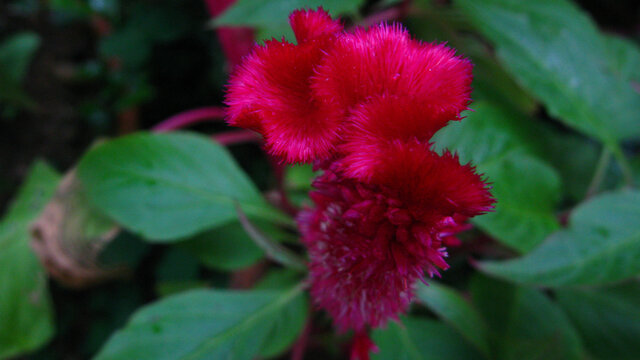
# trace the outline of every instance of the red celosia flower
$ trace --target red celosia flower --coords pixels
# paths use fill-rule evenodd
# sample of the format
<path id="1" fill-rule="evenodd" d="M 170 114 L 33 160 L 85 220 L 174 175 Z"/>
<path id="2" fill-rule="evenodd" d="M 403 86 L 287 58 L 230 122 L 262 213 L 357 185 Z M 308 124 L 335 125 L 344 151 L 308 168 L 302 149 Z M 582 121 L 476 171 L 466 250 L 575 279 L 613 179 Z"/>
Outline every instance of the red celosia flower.
<path id="1" fill-rule="evenodd" d="M 425 271 L 431 276 L 448 267 L 444 259 L 447 255 L 444 241 L 448 242 L 464 220 L 489 210 L 493 201 L 486 186 L 470 166 L 461 166 L 455 157 L 448 154 L 439 156 L 423 146 L 405 152 L 399 150 L 389 157 L 400 162 L 391 169 L 385 161 L 381 162 L 381 173 L 376 173 L 372 182 L 366 183 L 343 177 L 335 165 L 314 181 L 315 192 L 310 193 L 316 208 L 302 212 L 299 218 L 300 228 L 311 259 L 311 291 L 316 303 L 331 314 L 337 327 L 342 330 L 352 329 L 363 331 L 367 326 L 378 327 L 405 310 L 413 297 L 412 286 L 417 279 L 422 279 Z"/>
<path id="2" fill-rule="evenodd" d="M 310 195 L 316 207 L 302 211 L 298 219 L 303 241 L 309 250 L 311 291 L 316 304 L 328 311 L 339 330 L 356 330 L 351 359 L 366 360 L 375 346 L 366 334 L 368 327 L 377 327 L 406 310 L 413 297 L 414 282 L 448 268 L 446 247 L 457 244 L 456 233 L 462 230 L 467 219 L 490 210 L 494 202 L 485 183 L 471 165 L 461 165 L 457 157 L 447 152 L 441 155 L 434 152 L 429 142 L 432 136 L 450 120 L 457 120 L 470 101 L 471 63 L 442 44 L 424 44 L 414 40 L 399 26 L 382 25 L 348 34 L 322 10 L 293 12 L 290 22 L 298 41 L 297 45 L 273 40 L 258 48 L 246 59 L 232 78 L 227 97 L 229 123 L 261 132 L 265 136 L 267 151 L 289 162 L 313 162 L 326 171 L 314 181 L 315 190 Z"/>
<path id="3" fill-rule="evenodd" d="M 367 30 L 357 29 L 354 33 L 341 36 L 323 59 L 313 80 L 314 94 L 320 98 L 333 101 L 336 106 L 347 109 L 369 101 L 373 97 L 384 95 L 413 98 L 413 102 L 421 105 L 422 113 L 427 116 L 420 121 L 443 123 L 457 118 L 470 102 L 472 66 L 469 60 L 456 56 L 454 50 L 441 44 L 427 44 L 411 39 L 407 31 L 399 25 L 390 26 L 382 24 Z"/>
<path id="4" fill-rule="evenodd" d="M 265 135 L 267 150 L 272 154 L 283 159 L 287 162 L 308 162 L 321 158 L 328 158 L 333 151 L 339 135 L 338 130 L 344 120 L 340 110 L 311 96 L 310 79 L 314 72 L 314 66 L 321 60 L 325 50 L 332 45 L 335 33 L 343 28 L 340 24 L 332 20 L 327 13 L 320 9 L 316 11 L 296 11 L 291 16 L 290 21 L 298 41 L 297 45 L 282 41 L 273 40 L 265 42 L 264 46 L 256 47 L 240 66 L 231 79 L 226 100 L 229 107 L 227 120 L 231 125 L 253 129 Z"/>

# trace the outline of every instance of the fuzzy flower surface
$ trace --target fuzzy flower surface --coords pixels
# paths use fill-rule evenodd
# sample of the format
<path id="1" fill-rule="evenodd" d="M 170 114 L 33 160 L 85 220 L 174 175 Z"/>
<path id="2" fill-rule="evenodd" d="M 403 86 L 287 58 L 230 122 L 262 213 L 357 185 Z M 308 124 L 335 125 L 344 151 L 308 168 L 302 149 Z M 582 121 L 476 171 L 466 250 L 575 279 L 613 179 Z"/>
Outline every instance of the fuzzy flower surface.
<path id="1" fill-rule="evenodd" d="M 266 41 L 264 45 L 255 47 L 231 78 L 226 98 L 228 107 L 227 122 L 231 125 L 256 130 L 264 136 L 267 152 L 287 163 L 304 162 L 311 162 L 319 158 L 329 157 L 338 141 L 339 131 L 343 118 L 340 110 L 313 96 L 310 82 L 316 66 L 334 42 L 338 32 L 342 30 L 342 26 L 321 9 L 317 11 L 295 11 L 290 17 L 290 23 L 299 44 L 275 40 Z"/>
<path id="2" fill-rule="evenodd" d="M 481 179 L 470 166 L 460 166 L 456 157 L 449 154 L 441 156 L 425 148 L 422 154 L 417 150 L 399 154 L 407 171 L 384 169 L 379 183 L 363 182 L 340 175 L 335 164 L 314 181 L 315 190 L 310 195 L 316 207 L 303 211 L 298 217 L 305 244 L 309 250 L 311 273 L 312 295 L 318 305 L 329 312 L 339 330 L 363 331 L 368 327 L 379 327 L 406 310 L 414 296 L 413 287 L 417 280 L 425 281 L 424 275 L 433 276 L 448 268 L 446 246 L 458 244 L 455 234 L 464 228 L 464 223 L 468 218 L 488 211 L 493 201 Z"/>
<path id="3" fill-rule="evenodd" d="M 380 25 L 347 32 L 322 9 L 294 12 L 289 19 L 298 43 L 272 40 L 256 48 L 233 75 L 226 98 L 229 124 L 255 130 L 264 135 L 266 151 L 286 163 L 307 162 L 324 171 L 313 183 L 312 206 L 298 213 L 298 225 L 309 254 L 311 293 L 316 305 L 330 314 L 339 331 L 355 330 L 351 358 L 365 360 L 376 347 L 367 335 L 368 328 L 381 326 L 406 311 L 414 296 L 414 284 L 447 269 L 447 247 L 459 244 L 456 234 L 467 228 L 466 220 L 492 210 L 494 202 L 489 187 L 473 166 L 461 164 L 457 156 L 448 152 L 436 153 L 430 141 L 433 135 L 450 121 L 462 120 L 461 114 L 470 104 L 472 64 L 444 45 L 415 41 L 401 25 Z"/>

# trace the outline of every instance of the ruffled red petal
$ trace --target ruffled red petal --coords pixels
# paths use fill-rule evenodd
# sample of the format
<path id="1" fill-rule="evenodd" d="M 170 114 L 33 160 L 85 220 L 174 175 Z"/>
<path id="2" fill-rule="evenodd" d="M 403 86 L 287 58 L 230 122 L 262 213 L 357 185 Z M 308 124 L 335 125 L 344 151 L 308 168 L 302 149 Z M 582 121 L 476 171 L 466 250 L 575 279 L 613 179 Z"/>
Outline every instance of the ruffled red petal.
<path id="1" fill-rule="evenodd" d="M 461 165 L 457 156 L 447 152 L 441 155 L 432 151 L 429 144 L 414 141 L 408 142 L 395 141 L 387 144 L 383 148 L 378 150 L 376 158 L 372 157 L 367 171 L 371 173 L 370 183 L 391 188 L 401 200 L 406 202 L 415 214 L 424 219 L 434 216 L 438 218 L 442 215 L 450 216 L 456 214 L 467 217 L 477 216 L 491 210 L 494 200 L 489 191 L 489 187 L 471 164 Z"/>
<path id="2" fill-rule="evenodd" d="M 340 147 L 340 153 L 343 158 L 340 162 L 345 166 L 344 171 L 349 176 L 365 181 L 371 178 L 374 168 L 383 156 L 382 152 L 394 141 L 407 142 L 415 141 L 422 142 L 428 142 L 431 137 L 449 121 L 438 116 L 437 112 L 431 111 L 430 105 L 413 96 L 386 95 L 376 96 L 366 103 L 355 107 L 348 120 L 344 142 Z"/>
<path id="3" fill-rule="evenodd" d="M 340 110 L 312 98 L 308 80 L 313 73 L 314 65 L 319 62 L 323 47 L 316 43 L 295 45 L 287 42 L 272 40 L 257 48 L 245 61 L 231 79 L 226 101 L 229 106 L 227 121 L 231 125 L 253 129 L 265 135 L 267 151 L 289 163 L 308 162 L 330 156 L 339 138 L 338 128 L 342 123 L 343 116 Z"/>
<path id="4" fill-rule="evenodd" d="M 338 107 L 349 108 L 367 101 L 372 97 L 387 94 L 401 97 L 406 96 L 414 96 L 420 103 L 428 104 L 431 118 L 438 117 L 443 121 L 457 119 L 461 111 L 465 110 L 470 101 L 472 66 L 468 60 L 455 55 L 455 51 L 442 44 L 427 44 L 411 39 L 407 31 L 399 25 L 381 25 L 367 29 L 357 29 L 353 34 L 346 34 L 338 39 L 319 67 L 313 83 L 314 92 L 318 97 L 333 101 Z"/>
<path id="5" fill-rule="evenodd" d="M 343 30 L 343 26 L 337 21 L 333 20 L 329 14 L 321 7 L 316 10 L 296 10 L 289 16 L 289 21 L 298 43 L 304 43 L 332 36 L 337 33 Z"/>

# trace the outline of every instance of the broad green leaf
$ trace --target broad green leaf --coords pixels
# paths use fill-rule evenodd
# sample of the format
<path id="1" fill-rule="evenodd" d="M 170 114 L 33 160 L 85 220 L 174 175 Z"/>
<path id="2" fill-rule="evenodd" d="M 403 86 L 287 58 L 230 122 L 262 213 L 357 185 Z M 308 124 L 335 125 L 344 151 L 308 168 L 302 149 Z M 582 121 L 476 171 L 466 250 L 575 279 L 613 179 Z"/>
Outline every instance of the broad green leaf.
<path id="1" fill-rule="evenodd" d="M 637 115 L 640 111 L 640 94 L 633 90 L 630 83 L 622 78 L 616 71 L 606 40 L 589 17 L 569 0 L 545 0 L 531 1 L 509 0 L 459 0 L 455 3 L 463 10 L 480 31 L 494 43 L 498 56 L 520 83 L 543 102 L 551 115 L 558 118 L 570 126 L 610 145 L 619 140 L 626 140 L 640 136 L 640 128 L 637 124 Z"/>
<path id="2" fill-rule="evenodd" d="M 431 281 L 428 286 L 423 284 L 419 284 L 416 293 L 418 300 L 423 303 L 430 309 L 456 330 L 468 341 L 479 349 L 484 354 L 488 356 L 490 351 L 486 324 L 474 307 L 453 289 L 435 282 Z"/>
<path id="3" fill-rule="evenodd" d="M 29 229 L 30 223 L 34 221 L 55 190 L 59 176 L 54 170 L 44 163 L 38 162 L 31 169 L 27 179 L 21 188 L 8 213 L 0 224 L 0 358 L 5 358 L 31 351 L 45 344 L 51 337 L 54 331 L 50 296 L 48 292 L 46 278 L 40 263 L 31 249 Z"/>
<path id="4" fill-rule="evenodd" d="M 294 10 L 303 8 L 310 9 L 315 9 L 321 6 L 334 17 L 344 14 L 356 14 L 358 10 L 363 4 L 364 0 L 273 0 L 269 1 L 257 0 L 239 0 L 213 21 L 213 26 L 245 26 L 254 28 L 258 30 L 257 39 L 267 39 L 272 37 L 280 39 L 284 36 L 289 40 L 294 40 L 293 34 L 288 23 L 288 16 Z"/>
<path id="5" fill-rule="evenodd" d="M 97 360 L 120 359 L 152 360 L 173 359 L 208 359 L 253 360 L 257 354 L 268 350 L 269 355 L 274 355 L 283 350 L 294 341 L 304 324 L 307 312 L 307 301 L 300 286 L 285 291 L 271 290 L 254 291 L 196 290 L 167 298 L 144 308 L 136 313 L 125 328 L 117 332 L 107 343 L 96 357 Z"/>
<path id="6" fill-rule="evenodd" d="M 261 280 L 255 285 L 254 289 L 285 289 L 303 281 L 304 275 L 297 271 L 285 268 L 275 268 L 267 272 Z"/>
<path id="7" fill-rule="evenodd" d="M 610 60 L 615 73 L 624 80 L 635 82 L 635 87 L 636 91 L 640 91 L 639 84 L 640 86 L 640 49 L 636 44 L 629 40 L 615 35 L 608 35 L 604 38 L 608 47 L 611 58 Z"/>
<path id="8" fill-rule="evenodd" d="M 588 201 L 575 209 L 571 215 L 568 228 L 555 233 L 539 247 L 524 257 L 506 261 L 489 261 L 480 263 L 481 270 L 498 277 L 520 283 L 556 287 L 572 285 L 588 285 L 605 284 L 623 280 L 640 274 L 640 231 L 640 191 L 625 190 L 601 195 Z"/>
<path id="9" fill-rule="evenodd" d="M 0 44 L 0 68 L 9 75 L 11 80 L 17 83 L 21 83 L 24 79 L 28 68 L 34 55 L 40 44 L 40 38 L 36 33 L 28 32 L 24 32 L 12 36 Z"/>
<path id="10" fill-rule="evenodd" d="M 529 119 L 486 103 L 479 103 L 474 106 L 475 111 L 466 113 L 467 117 L 461 121 L 450 124 L 435 135 L 434 140 L 438 149 L 448 149 L 457 153 L 463 163 L 470 162 L 477 167 L 477 171 L 484 174 L 493 187 L 492 192 L 497 201 L 495 211 L 472 219 L 477 225 L 506 245 L 522 253 L 529 251 L 540 243 L 559 226 L 554 214 L 554 207 L 559 197 L 560 187 L 560 180 L 554 169 L 535 156 L 537 145 L 529 137 L 538 131 L 528 123 Z"/>
<path id="11" fill-rule="evenodd" d="M 251 217 L 282 221 L 287 221 L 287 217 L 268 205 L 258 191 L 224 148 L 202 136 L 184 133 L 158 134 L 138 133 L 104 143 L 89 151 L 81 161 L 78 170 L 80 178 L 85 186 L 89 200 L 97 207 L 125 227 L 153 241 L 172 241 L 232 222 L 237 218 L 235 207 L 236 202 Z"/>
<path id="12" fill-rule="evenodd" d="M 603 360 L 626 359 L 630 360 L 640 358 L 640 344 L 638 340 L 640 336 L 640 284 L 635 281 L 628 284 L 609 288 L 565 290 L 560 290 L 556 293 L 559 302 L 582 335 L 586 348 L 598 358 Z"/>
<path id="13" fill-rule="evenodd" d="M 303 275 L 299 271 L 295 271 L 285 268 L 276 268 L 270 270 L 254 287 L 255 290 L 286 290 L 305 280 Z M 288 348 L 291 343 L 302 330 L 295 327 L 291 329 L 287 328 L 278 332 L 274 332 L 274 336 L 285 336 L 283 340 L 268 343 L 260 352 L 260 356 L 268 358 L 281 353 Z M 288 310 L 300 318 L 306 318 L 310 309 L 305 301 L 296 307 Z M 288 326 L 284 322 L 281 326 Z M 304 304 L 308 308 L 303 308 Z M 301 326 L 305 326 L 304 322 Z M 304 313 L 306 310 L 307 314 Z"/>
<path id="14" fill-rule="evenodd" d="M 474 76 L 472 97 L 475 101 L 484 100 L 528 114 L 533 113 L 537 106 L 536 102 L 528 92 L 524 91 L 497 61 L 493 58 L 482 53 L 478 54 L 470 53 L 469 55 L 474 65 Z M 475 38 L 468 41 L 477 41 Z"/>
<path id="15" fill-rule="evenodd" d="M 530 251 L 538 245 L 550 234 L 559 227 L 554 211 L 554 207 L 559 197 L 560 187 L 559 178 L 554 169 L 536 157 L 517 152 L 513 152 L 505 156 L 501 161 L 484 164 L 478 167 L 479 171 L 486 174 L 488 181 L 492 183 L 492 193 L 497 200 L 495 211 L 478 217 L 473 220 L 476 224 L 503 243 L 520 252 L 525 253 Z"/>
<path id="16" fill-rule="evenodd" d="M 518 287 L 480 276 L 472 278 L 471 289 L 473 301 L 477 306 L 490 328 L 493 348 L 491 359 L 504 360 L 518 360 L 541 359 L 553 360 L 584 359 L 584 353 L 580 338 L 567 317 L 559 307 L 541 292 L 530 288 Z"/>
<path id="17" fill-rule="evenodd" d="M 35 106 L 34 102 L 30 98 L 24 91 L 21 86 L 35 52 L 40 44 L 40 39 L 37 34 L 30 32 L 24 32 L 11 36 L 0 44 L 0 100 L 16 106 L 31 107 Z"/>
<path id="18" fill-rule="evenodd" d="M 379 352 L 371 355 L 373 360 L 425 360 L 482 359 L 482 356 L 466 343 L 455 330 L 442 323 L 432 320 L 417 318 L 403 317 L 401 325 L 395 322 L 389 323 L 386 328 L 373 330 L 372 339 L 379 348 Z"/>
<path id="19" fill-rule="evenodd" d="M 264 253 L 250 238 L 238 222 L 233 222 L 197 235 L 179 244 L 191 252 L 205 265 L 214 269 L 227 270 L 232 270 L 246 267 L 254 263 L 263 257 Z M 265 223 L 262 229 L 270 229 L 268 234 L 277 236 L 278 229 Z"/>
<path id="20" fill-rule="evenodd" d="M 538 153 L 556 169 L 562 179 L 563 193 L 574 201 L 580 200 L 584 198 L 595 172 L 598 161 L 600 149 L 597 143 L 579 134 L 558 131 L 549 127 L 539 126 L 540 131 L 539 138 L 541 139 Z"/>

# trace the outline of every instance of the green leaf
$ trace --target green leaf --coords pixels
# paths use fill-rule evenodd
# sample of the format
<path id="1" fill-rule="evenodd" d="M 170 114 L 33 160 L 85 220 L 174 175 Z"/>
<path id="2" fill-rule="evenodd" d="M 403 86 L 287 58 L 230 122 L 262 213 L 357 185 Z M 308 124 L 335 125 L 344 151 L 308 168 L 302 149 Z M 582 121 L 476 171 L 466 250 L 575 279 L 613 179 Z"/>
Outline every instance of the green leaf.
<path id="1" fill-rule="evenodd" d="M 205 266 L 226 271 L 233 270 L 246 267 L 253 264 L 264 256 L 264 252 L 252 241 L 238 222 L 233 222 L 197 235 L 179 244 L 194 254 Z M 276 227 L 267 223 L 261 223 L 261 228 L 265 230 L 270 236 L 277 237 L 280 232 Z"/>
<path id="2" fill-rule="evenodd" d="M 544 140 L 540 143 L 539 150 L 539 154 L 557 170 L 562 179 L 563 193 L 574 201 L 582 200 L 586 194 L 596 169 L 600 151 L 599 147 L 597 143 L 579 134 L 558 131 L 549 127 L 540 126 L 541 133 L 539 138 Z"/>
<path id="3" fill-rule="evenodd" d="M 593 21 L 572 2 L 564 0 L 521 1 L 517 0 L 459 0 L 455 3 L 463 10 L 481 32 L 494 43 L 498 56 L 520 83 L 545 104 L 550 114 L 558 118 L 570 126 L 610 145 L 614 145 L 617 140 L 626 140 L 640 136 L 640 129 L 637 125 L 637 115 L 640 111 L 640 95 L 632 89 L 629 82 L 618 76 L 604 37 L 600 34 Z"/>
<path id="4" fill-rule="evenodd" d="M 640 81 L 640 48 L 633 42 L 621 37 L 614 35 L 607 35 L 605 38 L 606 44 L 609 50 L 611 64 L 614 71 L 619 77 L 625 80 L 634 81 L 636 84 L 636 91 L 639 91 L 637 86 Z"/>
<path id="5" fill-rule="evenodd" d="M 178 246 L 188 251 L 200 261 L 205 266 L 217 270 L 230 271 L 248 267 L 264 257 L 264 252 L 250 237 L 239 222 L 232 222 L 198 234 L 178 243 Z M 279 242 L 289 238 L 291 235 L 285 232 L 280 228 L 268 222 L 260 221 L 262 222 L 255 222 L 265 234 Z"/>
<path id="6" fill-rule="evenodd" d="M 115 57 L 122 62 L 125 68 L 134 70 L 144 66 L 149 59 L 154 45 L 158 43 L 174 40 L 184 34 L 189 28 L 190 24 L 189 20 L 179 8 L 170 5 L 137 3 L 132 8 L 126 23 L 100 42 L 100 52 L 103 57 Z"/>
<path id="7" fill-rule="evenodd" d="M 520 252 L 527 252 L 539 244 L 559 226 L 554 214 L 554 207 L 559 197 L 560 187 L 560 180 L 554 169 L 535 156 L 537 146 L 529 137 L 537 131 L 529 122 L 527 118 L 486 103 L 479 103 L 474 106 L 475 111 L 465 113 L 466 117 L 463 121 L 451 123 L 435 135 L 436 148 L 440 150 L 445 148 L 458 153 L 462 162 L 470 162 L 477 167 L 478 171 L 484 174 L 493 187 L 492 193 L 497 201 L 495 211 L 472 219 L 476 224 L 504 244 Z"/>
<path id="8" fill-rule="evenodd" d="M 35 220 L 55 190 L 59 176 L 51 167 L 42 162 L 38 162 L 32 167 L 26 180 L 4 219 L 0 223 L 0 358 L 12 357 L 38 348 L 46 343 L 54 333 L 50 295 L 48 293 L 46 277 L 38 260 L 30 247 L 29 225 Z"/>
<path id="9" fill-rule="evenodd" d="M 23 32 L 12 36 L 0 44 L 0 67 L 9 75 L 11 80 L 17 83 L 21 83 L 26 75 L 27 70 L 36 51 L 40 45 L 40 38 L 36 33 L 28 32 Z"/>
<path id="10" fill-rule="evenodd" d="M 585 341 L 586 348 L 599 359 L 627 359 L 631 360 L 640 358 L 640 344 L 638 340 L 640 336 L 640 284 L 636 281 L 625 285 L 608 288 L 591 289 L 561 290 L 557 292 L 558 301 L 580 332 Z"/>
<path id="11" fill-rule="evenodd" d="M 308 269 L 305 260 L 286 247 L 280 244 L 273 239 L 266 235 L 249 220 L 238 205 L 237 209 L 239 220 L 247 234 L 251 237 L 255 244 L 259 246 L 265 253 L 268 258 L 285 267 L 298 270 L 305 273 Z"/>
<path id="12" fill-rule="evenodd" d="M 506 261 L 491 261 L 480 263 L 480 269 L 495 276 L 519 283 L 556 287 L 571 285 L 588 285 L 605 284 L 623 280 L 640 274 L 640 236 L 640 191 L 618 191 L 598 196 L 576 208 L 569 219 L 569 228 L 555 233 L 542 245 L 524 257 Z"/>
<path id="13" fill-rule="evenodd" d="M 492 193 L 497 200 L 495 211 L 481 216 L 473 220 L 476 224 L 503 243 L 520 252 L 525 253 L 530 251 L 538 245 L 551 233 L 559 227 L 554 211 L 554 207 L 559 197 L 560 183 L 559 178 L 553 168 L 537 158 L 515 152 L 504 157 L 501 161 L 483 165 L 479 167 L 480 171 L 486 174 L 493 187 Z"/>
<path id="14" fill-rule="evenodd" d="M 200 135 L 182 133 L 158 134 L 138 133 L 110 141 L 97 146 L 86 154 L 79 164 L 79 175 L 86 188 L 89 200 L 102 211 L 127 228 L 153 241 L 172 241 L 234 221 L 237 217 L 234 205 L 237 201 L 245 212 L 252 217 L 278 221 L 289 221 L 287 217 L 269 206 L 252 183 L 234 161 L 225 148 Z"/>
<path id="15" fill-rule="evenodd" d="M 457 332 L 442 323 L 427 319 L 402 317 L 402 325 L 392 321 L 383 329 L 375 329 L 372 334 L 372 338 L 379 348 L 379 352 L 371 355 L 373 360 L 439 360 L 462 359 L 483 359 L 472 347 L 467 345 Z"/>
<path id="16" fill-rule="evenodd" d="M 36 33 L 28 32 L 23 32 L 12 36 L 4 41 L 0 45 L 0 100 L 16 106 L 29 107 L 35 106 L 34 102 L 30 98 L 24 91 L 21 86 L 29 66 L 36 51 L 40 44 L 40 38 Z"/>
<path id="17" fill-rule="evenodd" d="M 274 268 L 265 274 L 255 286 L 254 289 L 285 289 L 303 281 L 304 275 L 297 271 L 285 268 Z"/>
<path id="18" fill-rule="evenodd" d="M 252 360 L 259 353 L 272 356 L 286 349 L 295 339 L 305 323 L 307 311 L 307 301 L 302 292 L 302 286 L 284 291 L 270 290 L 241 292 L 218 290 L 197 290 L 170 297 L 144 308 L 136 313 L 125 328 L 116 333 L 96 356 L 96 360 L 121 359 L 153 360 L 172 359 L 219 359 Z"/>
<path id="19" fill-rule="evenodd" d="M 455 290 L 431 281 L 428 286 L 423 284 L 419 284 L 416 293 L 418 300 L 423 303 L 452 327 L 458 331 L 462 336 L 484 354 L 488 356 L 490 350 L 489 346 L 487 329 L 486 325 L 476 309 L 459 294 Z"/>
<path id="20" fill-rule="evenodd" d="M 274 37 L 280 40 L 284 34 L 289 40 L 293 40 L 293 34 L 288 23 L 288 16 L 294 10 L 303 8 L 314 9 L 321 6 L 333 16 L 336 17 L 343 14 L 356 14 L 358 10 L 363 4 L 364 0 L 273 0 L 269 1 L 257 0 L 239 0 L 211 23 L 215 26 L 246 26 L 258 29 L 257 39 L 266 39 Z"/>
<path id="21" fill-rule="evenodd" d="M 516 360 L 545 359 L 549 360 L 584 359 L 584 353 L 580 338 L 567 317 L 558 306 L 542 293 L 533 289 L 514 286 L 481 276 L 477 276 L 472 279 L 471 290 L 473 300 L 489 325 L 492 336 L 493 351 L 491 359 L 506 360 Z"/>
<path id="22" fill-rule="evenodd" d="M 537 103 L 530 94 L 522 89 L 498 62 L 494 58 L 482 53 L 478 54 L 470 53 L 470 57 L 474 65 L 474 76 L 472 97 L 475 101 L 484 100 L 528 114 L 533 113 L 537 106 Z M 477 41 L 475 38 L 469 41 Z"/>

